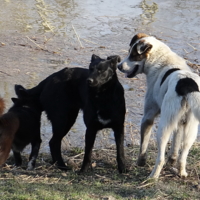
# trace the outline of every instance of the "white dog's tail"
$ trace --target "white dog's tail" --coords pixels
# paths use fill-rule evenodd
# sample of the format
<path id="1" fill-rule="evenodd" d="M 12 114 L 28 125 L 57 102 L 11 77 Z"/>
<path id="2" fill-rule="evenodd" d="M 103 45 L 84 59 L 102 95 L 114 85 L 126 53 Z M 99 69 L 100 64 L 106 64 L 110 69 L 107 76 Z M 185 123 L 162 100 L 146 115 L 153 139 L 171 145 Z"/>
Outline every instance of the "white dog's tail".
<path id="1" fill-rule="evenodd" d="M 193 93 L 188 93 L 187 95 L 188 103 L 191 109 L 194 114 L 194 115 L 199 121 L 200 123 L 200 92 L 191 92 Z"/>

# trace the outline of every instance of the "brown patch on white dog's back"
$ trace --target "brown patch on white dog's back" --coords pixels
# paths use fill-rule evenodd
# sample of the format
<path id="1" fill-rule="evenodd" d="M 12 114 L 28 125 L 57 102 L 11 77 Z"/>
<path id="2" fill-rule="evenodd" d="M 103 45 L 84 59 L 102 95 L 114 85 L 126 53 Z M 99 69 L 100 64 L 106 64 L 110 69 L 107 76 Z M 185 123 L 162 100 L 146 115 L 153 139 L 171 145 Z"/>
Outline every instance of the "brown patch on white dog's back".
<path id="1" fill-rule="evenodd" d="M 0 97 L 0 117 L 3 113 L 5 108 L 5 103 L 3 99 L 3 98 Z"/>
<path id="2" fill-rule="evenodd" d="M 131 46 L 135 43 L 136 43 L 136 41 L 142 38 L 150 36 L 144 33 L 139 33 L 135 35 L 132 39 L 130 43 L 130 47 Z"/>

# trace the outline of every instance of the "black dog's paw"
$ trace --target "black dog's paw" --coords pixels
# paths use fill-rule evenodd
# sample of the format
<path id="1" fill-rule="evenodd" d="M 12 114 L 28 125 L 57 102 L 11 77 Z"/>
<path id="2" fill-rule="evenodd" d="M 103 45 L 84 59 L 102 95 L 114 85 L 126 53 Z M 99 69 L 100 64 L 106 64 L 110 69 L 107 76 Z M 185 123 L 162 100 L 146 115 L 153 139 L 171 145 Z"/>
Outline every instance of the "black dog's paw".
<path id="1" fill-rule="evenodd" d="M 61 170 L 65 171 L 72 170 L 72 167 L 68 166 L 61 166 L 57 165 L 57 167 Z"/>
<path id="2" fill-rule="evenodd" d="M 58 162 L 50 161 L 50 164 L 53 165 L 59 169 L 65 171 L 72 170 L 72 167 L 70 166 L 66 166 L 64 163 L 60 164 L 56 163 Z"/>
<path id="3" fill-rule="evenodd" d="M 91 171 L 89 170 L 93 171 L 93 168 L 91 166 L 90 168 L 84 169 L 85 170 L 81 169 L 78 171 L 77 172 L 78 176 L 79 175 L 86 173 Z"/>
<path id="4" fill-rule="evenodd" d="M 145 166 L 146 162 L 146 157 L 145 157 L 142 156 L 138 158 L 137 163 L 138 166 Z"/>
<path id="5" fill-rule="evenodd" d="M 125 168 L 124 169 L 120 169 L 118 170 L 120 174 L 127 173 L 129 172 L 129 170 Z"/>
<path id="6" fill-rule="evenodd" d="M 82 174 L 89 171 L 89 170 L 93 171 L 93 168 L 91 163 L 87 163 L 83 164 L 79 172 L 81 174 Z"/>
<path id="7" fill-rule="evenodd" d="M 128 171 L 125 166 L 124 162 L 120 163 L 119 162 L 118 169 L 118 170 L 120 174 L 128 172 Z"/>

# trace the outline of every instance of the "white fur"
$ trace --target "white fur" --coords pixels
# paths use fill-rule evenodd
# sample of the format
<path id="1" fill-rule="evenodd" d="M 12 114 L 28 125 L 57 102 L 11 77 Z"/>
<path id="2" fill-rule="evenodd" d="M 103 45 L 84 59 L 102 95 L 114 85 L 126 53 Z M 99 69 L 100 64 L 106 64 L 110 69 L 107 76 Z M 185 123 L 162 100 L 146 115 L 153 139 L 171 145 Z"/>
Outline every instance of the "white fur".
<path id="1" fill-rule="evenodd" d="M 108 120 L 102 119 L 98 114 L 98 120 L 102 125 L 106 125 L 110 123 L 111 121 L 109 118 Z"/>
<path id="2" fill-rule="evenodd" d="M 144 114 L 141 125 L 141 139 L 140 154 L 137 162 L 142 166 L 142 161 L 146 159 L 146 153 L 151 133 L 151 129 L 155 118 L 160 113 L 160 118 L 157 135 L 158 153 L 155 166 L 149 177 L 152 178 L 158 178 L 165 162 L 165 150 L 171 134 L 174 133 L 170 155 L 170 159 L 176 161 L 178 157 L 179 172 L 180 176 L 185 177 L 187 176 L 186 167 L 186 161 L 189 150 L 196 139 L 200 117 L 200 92 L 194 92 L 190 93 L 185 97 L 179 96 L 176 91 L 177 82 L 181 79 L 187 77 L 193 79 L 197 84 L 200 90 L 200 80 L 199 76 L 191 72 L 184 59 L 179 56 L 175 53 L 171 51 L 169 47 L 160 41 L 153 37 L 149 36 L 150 37 L 144 37 L 140 39 L 131 47 L 129 55 L 118 65 L 122 66 L 118 69 L 127 74 L 130 74 L 135 69 L 136 65 L 140 65 L 136 75 L 139 73 L 145 73 L 147 80 L 147 90 L 145 99 Z M 134 49 L 134 45 L 138 45 L 140 40 L 144 41 L 142 45 L 151 44 L 152 48 L 148 52 L 145 58 L 141 61 L 134 61 L 129 59 L 131 53 Z M 169 75 L 161 86 L 160 84 L 165 73 L 172 68 L 177 68 L 181 69 Z M 179 152 L 182 141 L 182 152 L 179 156 Z M 140 48 L 139 45 L 136 49 Z"/>

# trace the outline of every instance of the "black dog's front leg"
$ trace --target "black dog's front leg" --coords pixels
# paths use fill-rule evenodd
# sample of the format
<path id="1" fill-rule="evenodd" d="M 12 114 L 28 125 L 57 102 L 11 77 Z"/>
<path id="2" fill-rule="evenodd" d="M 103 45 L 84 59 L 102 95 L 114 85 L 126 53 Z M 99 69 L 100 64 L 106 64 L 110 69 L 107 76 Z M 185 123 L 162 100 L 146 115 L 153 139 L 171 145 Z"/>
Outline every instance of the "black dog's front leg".
<path id="1" fill-rule="evenodd" d="M 80 172 L 84 172 L 88 170 L 90 163 L 91 165 L 91 158 L 92 150 L 96 136 L 97 132 L 98 131 L 94 128 L 89 127 L 88 129 L 87 127 L 85 138 L 85 153 L 82 166 Z"/>
<path id="2" fill-rule="evenodd" d="M 32 142 L 31 145 L 32 145 L 32 149 L 29 159 L 27 170 L 33 170 L 35 166 L 36 162 L 36 160 L 38 156 L 39 151 L 41 142 L 42 142 L 40 138 L 36 139 L 38 140 Z"/>
<path id="3" fill-rule="evenodd" d="M 126 171 L 125 164 L 124 147 L 124 126 L 122 125 L 123 126 L 114 127 L 113 129 L 116 143 L 117 153 L 117 157 L 118 169 L 119 173 L 124 173 Z"/>
<path id="4" fill-rule="evenodd" d="M 15 166 L 21 166 L 22 164 L 22 160 L 20 152 L 17 152 L 13 150 L 13 153 L 15 161 Z"/>

